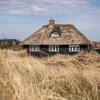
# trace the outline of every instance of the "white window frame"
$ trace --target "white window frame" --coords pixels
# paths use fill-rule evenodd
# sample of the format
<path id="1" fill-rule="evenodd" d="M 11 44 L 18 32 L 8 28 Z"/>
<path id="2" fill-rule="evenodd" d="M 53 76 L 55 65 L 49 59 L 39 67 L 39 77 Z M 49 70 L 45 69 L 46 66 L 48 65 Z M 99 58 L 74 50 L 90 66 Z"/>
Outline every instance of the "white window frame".
<path id="1" fill-rule="evenodd" d="M 59 45 L 49 45 L 49 52 L 59 52 Z"/>
<path id="2" fill-rule="evenodd" d="M 80 52 L 80 46 L 78 45 L 69 45 L 69 52 Z"/>
<path id="3" fill-rule="evenodd" d="M 51 35 L 52 38 L 60 38 L 60 36 L 58 32 L 53 32 Z"/>
<path id="4" fill-rule="evenodd" d="M 38 45 L 30 45 L 29 47 L 29 51 L 32 52 L 39 52 L 40 50 L 40 46 Z"/>

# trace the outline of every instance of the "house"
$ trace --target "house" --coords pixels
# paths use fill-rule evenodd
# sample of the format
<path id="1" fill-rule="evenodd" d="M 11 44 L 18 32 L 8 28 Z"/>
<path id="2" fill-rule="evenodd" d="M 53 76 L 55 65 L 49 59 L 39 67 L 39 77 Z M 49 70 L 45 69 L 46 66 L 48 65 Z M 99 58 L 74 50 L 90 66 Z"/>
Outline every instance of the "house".
<path id="1" fill-rule="evenodd" d="M 98 52 L 100 55 L 100 42 L 93 42 L 93 44 L 94 48 L 93 46 L 94 51 Z"/>
<path id="2" fill-rule="evenodd" d="M 44 25 L 44 26 L 34 33 L 29 37 L 23 41 L 22 40 L 21 46 L 22 44 L 23 48 L 25 48 L 32 54 L 53 54 L 60 53 L 62 54 L 77 53 L 81 51 L 91 51 L 93 47 L 91 41 L 84 36 L 74 25 L 70 24 L 55 24 L 55 20 L 51 19 L 50 19 L 48 23 L 48 25 Z"/>

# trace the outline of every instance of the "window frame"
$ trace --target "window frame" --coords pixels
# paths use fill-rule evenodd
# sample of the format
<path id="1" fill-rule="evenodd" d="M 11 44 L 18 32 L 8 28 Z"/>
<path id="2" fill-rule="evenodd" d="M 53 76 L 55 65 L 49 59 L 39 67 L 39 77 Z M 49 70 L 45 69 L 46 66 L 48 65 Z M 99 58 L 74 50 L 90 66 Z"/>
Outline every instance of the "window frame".
<path id="1" fill-rule="evenodd" d="M 59 33 L 55 31 L 56 32 L 52 32 L 50 36 L 52 38 L 60 38 L 61 37 Z M 55 36 L 55 34 L 56 34 L 56 35 Z"/>
<path id="2" fill-rule="evenodd" d="M 38 45 L 30 45 L 29 47 L 29 51 L 32 52 L 39 52 L 40 50 L 40 46 Z"/>
<path id="3" fill-rule="evenodd" d="M 80 46 L 78 45 L 69 45 L 69 52 L 80 52 Z"/>
<path id="4" fill-rule="evenodd" d="M 49 52 L 59 52 L 59 45 L 49 45 Z"/>

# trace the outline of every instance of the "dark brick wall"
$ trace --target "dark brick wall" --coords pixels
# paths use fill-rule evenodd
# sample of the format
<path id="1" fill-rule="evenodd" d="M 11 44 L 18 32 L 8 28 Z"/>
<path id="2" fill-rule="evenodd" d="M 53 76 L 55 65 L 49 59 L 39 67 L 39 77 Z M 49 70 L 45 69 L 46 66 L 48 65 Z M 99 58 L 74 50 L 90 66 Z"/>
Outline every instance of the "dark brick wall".
<path id="1" fill-rule="evenodd" d="M 40 52 L 34 52 L 30 54 L 34 54 L 38 55 L 37 54 L 41 55 L 40 54 L 50 55 L 59 53 L 62 54 L 69 54 L 70 53 L 69 50 L 69 45 L 59 45 L 59 52 L 49 52 L 49 46 L 47 45 L 40 45 Z M 91 44 L 88 48 L 88 45 L 80 45 L 81 52 L 82 51 L 86 51 L 86 52 L 91 50 Z M 28 49 L 26 50 L 30 53 L 29 50 L 29 46 L 28 45 L 24 45 L 23 48 Z M 77 53 L 77 52 L 76 51 L 76 53 Z"/>

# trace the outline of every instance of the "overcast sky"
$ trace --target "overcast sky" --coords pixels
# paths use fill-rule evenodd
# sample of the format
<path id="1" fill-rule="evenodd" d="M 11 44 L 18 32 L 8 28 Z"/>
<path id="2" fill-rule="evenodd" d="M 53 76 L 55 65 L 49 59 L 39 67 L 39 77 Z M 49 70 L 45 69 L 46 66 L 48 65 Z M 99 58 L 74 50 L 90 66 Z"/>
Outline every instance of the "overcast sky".
<path id="1" fill-rule="evenodd" d="M 69 24 L 74 24 L 79 30 L 80 31 L 86 35 L 90 40 L 95 41 L 100 41 L 100 0 L 0 0 L 0 39 L 8 38 L 25 39 L 35 31 L 39 29 L 43 25 L 48 24 L 48 20 L 53 17 L 56 21 L 56 23 Z"/>

